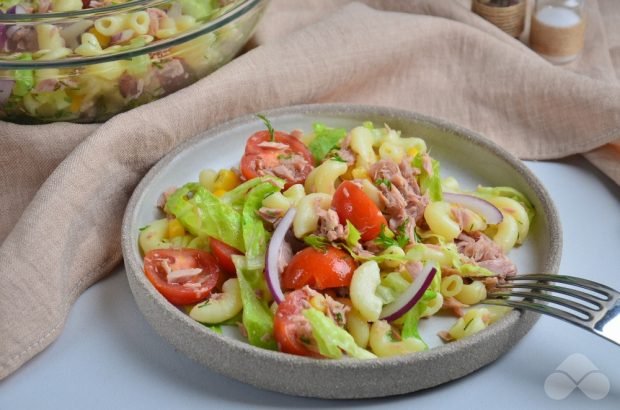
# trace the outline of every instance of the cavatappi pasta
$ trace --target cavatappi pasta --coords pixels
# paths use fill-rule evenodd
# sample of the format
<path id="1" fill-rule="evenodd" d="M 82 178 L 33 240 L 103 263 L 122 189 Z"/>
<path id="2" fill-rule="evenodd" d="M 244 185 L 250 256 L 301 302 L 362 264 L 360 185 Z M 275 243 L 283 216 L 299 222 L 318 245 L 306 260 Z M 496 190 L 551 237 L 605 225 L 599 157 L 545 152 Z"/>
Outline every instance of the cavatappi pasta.
<path id="1" fill-rule="evenodd" d="M 288 134 L 274 130 L 257 132 L 249 139 L 239 167 L 219 170 L 203 169 L 198 176 L 198 180 L 166 194 L 161 206 L 165 216 L 141 230 L 139 242 L 148 268 L 153 266 L 153 253 L 190 252 L 182 246 L 213 255 L 222 270 L 229 262 L 236 277 L 213 289 L 211 295 L 184 305 L 192 318 L 215 329 L 230 323 L 242 326 L 252 344 L 296 354 L 336 358 L 344 354 L 357 358 L 384 357 L 418 352 L 429 348 L 418 332 L 419 323 L 439 317 L 454 317 L 452 326 L 439 334 L 446 342 L 466 337 L 483 330 L 506 313 L 505 309 L 478 306 L 486 297 L 488 288 L 517 270 L 505 254 L 526 239 L 534 210 L 525 197 L 511 188 L 480 187 L 467 191 L 452 177 L 441 179 L 439 162 L 430 156 L 425 141 L 384 126 L 365 123 L 350 130 L 335 129 L 316 123 L 313 132 Z M 275 228 L 294 209 L 288 240 L 277 263 L 279 274 L 284 299 L 276 302 L 264 279 L 265 257 Z M 384 317 L 385 308 L 399 299 L 428 263 L 438 270 L 419 301 L 388 321 Z M 499 223 L 487 220 L 485 215 L 444 198 L 446 192 L 475 196 L 494 205 L 504 218 Z M 193 287 L 193 270 L 186 266 L 179 271 L 167 265 L 158 272 L 166 282 L 162 292 L 168 299 L 182 273 Z M 231 261 L 222 261 L 223 243 Z"/>

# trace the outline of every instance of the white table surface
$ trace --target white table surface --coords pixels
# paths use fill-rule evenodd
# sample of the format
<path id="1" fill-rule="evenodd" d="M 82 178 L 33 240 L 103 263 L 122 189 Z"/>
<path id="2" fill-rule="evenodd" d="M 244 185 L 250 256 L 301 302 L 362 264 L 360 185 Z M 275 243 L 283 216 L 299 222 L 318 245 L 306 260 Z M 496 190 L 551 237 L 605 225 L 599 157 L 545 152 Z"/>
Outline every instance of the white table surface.
<path id="1" fill-rule="evenodd" d="M 71 310 L 65 329 L 58 340 L 0 384 L 0 409 L 164 409 L 313 408 L 349 407 L 393 409 L 495 408 L 508 409 L 620 409 L 620 347 L 571 325 L 543 316 L 534 327 L 512 350 L 492 364 L 462 379 L 426 391 L 384 399 L 340 401 L 298 398 L 261 390 L 221 376 L 185 357 L 156 334 L 139 312 L 131 294 L 123 269 L 119 267 L 115 272 L 86 291 Z M 564 246 L 560 273 L 592 278 L 620 290 L 620 189 L 581 157 L 552 162 L 527 162 L 529 166 L 542 181 L 554 199 L 563 225 Z M 609 381 L 611 389 L 604 399 L 591 400 L 577 388 L 565 400 L 553 400 L 545 393 L 544 382 L 567 357 L 575 353 L 585 355 Z"/>

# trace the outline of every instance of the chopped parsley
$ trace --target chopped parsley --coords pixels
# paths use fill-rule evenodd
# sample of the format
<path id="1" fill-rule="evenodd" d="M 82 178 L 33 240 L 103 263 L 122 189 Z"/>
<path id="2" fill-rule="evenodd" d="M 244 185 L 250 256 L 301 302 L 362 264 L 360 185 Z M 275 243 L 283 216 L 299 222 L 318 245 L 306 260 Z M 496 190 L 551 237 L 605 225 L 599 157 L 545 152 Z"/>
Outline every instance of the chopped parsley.
<path id="1" fill-rule="evenodd" d="M 386 226 L 382 225 L 379 235 L 375 240 L 375 244 L 376 243 L 384 248 L 388 248 L 391 246 L 397 246 L 403 248 L 409 243 L 410 239 L 406 232 L 407 226 L 409 222 L 409 219 L 407 219 L 400 225 L 399 225 L 395 234 L 388 230 Z"/>
<path id="2" fill-rule="evenodd" d="M 391 189 L 392 185 L 391 181 L 387 179 L 383 178 L 379 178 L 374 181 L 374 184 L 377 186 L 384 185 L 389 189 Z"/>
<path id="3" fill-rule="evenodd" d="M 336 153 L 331 157 L 329 159 L 339 162 L 345 163 L 348 161 L 346 161 L 337 153 Z"/>

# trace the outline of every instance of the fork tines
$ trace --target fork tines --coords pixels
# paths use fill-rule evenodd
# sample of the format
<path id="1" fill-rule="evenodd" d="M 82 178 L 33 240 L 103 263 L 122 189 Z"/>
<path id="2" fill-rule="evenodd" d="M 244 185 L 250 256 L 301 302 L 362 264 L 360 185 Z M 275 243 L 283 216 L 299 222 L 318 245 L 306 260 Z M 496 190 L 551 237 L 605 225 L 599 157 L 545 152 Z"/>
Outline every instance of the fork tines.
<path id="1" fill-rule="evenodd" d="M 507 277 L 505 282 L 498 284 L 488 292 L 487 299 L 482 303 L 497 305 L 501 305 L 530 310 L 549 315 L 575 324 L 620 344 L 620 293 L 612 288 L 590 280 L 569 276 L 541 274 L 530 274 Z M 615 333 L 611 337 L 605 333 Z"/>

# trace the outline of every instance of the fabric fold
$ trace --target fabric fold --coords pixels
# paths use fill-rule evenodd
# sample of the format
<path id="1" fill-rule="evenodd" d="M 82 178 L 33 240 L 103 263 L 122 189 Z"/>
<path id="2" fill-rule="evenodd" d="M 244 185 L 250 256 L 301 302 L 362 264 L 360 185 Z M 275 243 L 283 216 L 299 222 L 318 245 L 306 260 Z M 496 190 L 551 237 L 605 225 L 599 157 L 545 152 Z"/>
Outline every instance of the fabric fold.
<path id="1" fill-rule="evenodd" d="M 0 380 L 15 370 L 58 337 L 73 301 L 89 286 L 106 275 L 120 260 L 120 225 L 126 203 L 137 183 L 149 168 L 176 145 L 206 129 L 243 114 L 302 103 L 342 102 L 399 107 L 442 118 L 486 135 L 523 159 L 547 159 L 582 153 L 618 184 L 620 180 L 618 140 L 620 136 L 620 87 L 617 83 L 550 65 L 513 38 L 507 36 L 457 3 L 429 1 L 371 1 L 350 3 L 343 0 L 309 0 L 302 6 L 286 0 L 273 0 L 253 42 L 256 47 L 199 82 L 168 97 L 117 116 L 102 125 L 59 124 L 31 127 L 3 123 L 0 127 L 0 199 L 3 209 L 11 209 L 0 217 Z"/>

